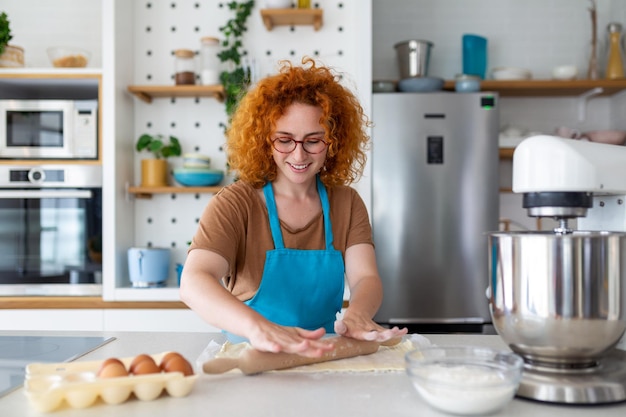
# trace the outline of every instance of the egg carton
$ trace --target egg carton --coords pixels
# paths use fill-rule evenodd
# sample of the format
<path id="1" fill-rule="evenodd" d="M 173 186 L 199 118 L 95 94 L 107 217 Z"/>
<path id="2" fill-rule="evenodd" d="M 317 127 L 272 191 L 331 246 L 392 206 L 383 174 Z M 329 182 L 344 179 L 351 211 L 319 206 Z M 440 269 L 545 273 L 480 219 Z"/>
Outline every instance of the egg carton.
<path id="1" fill-rule="evenodd" d="M 85 361 L 62 363 L 35 363 L 27 365 L 24 386 L 25 394 L 34 408 L 40 412 L 50 412 L 59 408 L 65 403 L 72 408 L 86 408 L 94 405 L 99 398 L 106 404 L 120 404 L 130 399 L 132 395 L 141 401 L 150 401 L 159 397 L 164 390 L 169 395 L 173 397 L 184 397 L 190 393 L 194 385 L 198 375 L 184 376 L 183 372 L 164 372 L 160 373 L 109 378 L 98 378 L 96 374 L 104 361 Z M 158 365 L 166 352 L 158 354 L 150 355 Z M 134 357 L 119 358 L 124 364 L 128 368 Z"/>

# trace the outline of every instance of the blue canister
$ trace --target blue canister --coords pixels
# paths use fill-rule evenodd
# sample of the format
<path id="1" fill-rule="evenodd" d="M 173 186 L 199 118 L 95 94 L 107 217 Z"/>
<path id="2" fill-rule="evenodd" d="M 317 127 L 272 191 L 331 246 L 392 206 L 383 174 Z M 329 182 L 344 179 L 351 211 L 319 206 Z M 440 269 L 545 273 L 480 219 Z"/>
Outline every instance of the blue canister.
<path id="1" fill-rule="evenodd" d="M 176 266 L 177 280 L 179 287 L 180 285 L 181 279 L 184 265 L 180 263 L 177 263 Z"/>
<path id="2" fill-rule="evenodd" d="M 133 287 L 143 288 L 158 287 L 164 286 L 169 276 L 170 262 L 170 250 L 166 248 L 137 248 L 128 249 L 128 263 L 130 282 Z"/>
<path id="3" fill-rule="evenodd" d="M 474 75 L 479 77 L 485 80 L 487 67 L 487 39 L 481 36 L 472 34 L 464 34 L 462 38 L 462 51 L 463 73 L 469 75 Z"/>

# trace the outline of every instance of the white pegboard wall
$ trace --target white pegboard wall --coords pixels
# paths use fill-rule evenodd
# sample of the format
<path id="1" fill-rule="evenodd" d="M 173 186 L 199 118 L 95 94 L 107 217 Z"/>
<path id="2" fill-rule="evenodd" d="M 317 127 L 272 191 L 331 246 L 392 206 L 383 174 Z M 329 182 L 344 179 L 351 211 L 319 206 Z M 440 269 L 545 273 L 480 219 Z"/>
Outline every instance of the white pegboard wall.
<path id="1" fill-rule="evenodd" d="M 359 36 L 354 10 L 359 4 L 359 0 L 321 0 L 312 2 L 312 6 L 324 9 L 323 25 L 318 32 L 311 26 L 276 26 L 269 32 L 263 24 L 259 10 L 265 7 L 265 0 L 257 0 L 248 22 L 248 31 L 244 38 L 244 55 L 255 60 L 257 77 L 275 73 L 280 60 L 287 59 L 299 65 L 303 56 L 310 56 L 342 73 L 342 81 L 351 89 L 358 90 L 354 75 L 359 69 Z M 196 50 L 196 67 L 199 74 L 201 68 L 200 51 L 200 39 L 205 36 L 221 37 L 219 30 L 232 15 L 226 1 L 208 0 L 134 0 L 134 83 L 140 85 L 173 85 L 174 67 L 173 51 L 182 48 Z M 208 155 L 214 168 L 225 169 L 226 157 L 223 151 L 224 138 L 223 131 L 227 118 L 223 104 L 211 98 L 179 98 L 175 99 L 154 99 L 150 105 L 135 99 L 135 138 L 145 133 L 177 136 L 181 143 L 184 152 L 198 152 Z M 135 199 L 135 245 L 140 246 L 167 247 L 172 250 L 172 265 L 185 262 L 187 246 L 197 228 L 197 222 L 211 195 L 178 194 L 174 195 L 157 194 L 151 199 Z M 140 183 L 140 161 L 145 155 L 137 154 L 135 158 L 135 184 Z M 182 165 L 182 158 L 169 158 L 170 169 L 174 169 Z"/>

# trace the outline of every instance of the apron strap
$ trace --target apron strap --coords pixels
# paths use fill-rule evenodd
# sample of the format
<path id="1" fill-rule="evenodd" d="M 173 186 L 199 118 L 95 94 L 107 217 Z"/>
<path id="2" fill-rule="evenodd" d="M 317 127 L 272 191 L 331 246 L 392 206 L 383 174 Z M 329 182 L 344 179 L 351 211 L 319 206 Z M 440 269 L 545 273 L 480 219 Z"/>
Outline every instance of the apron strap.
<path id="1" fill-rule="evenodd" d="M 271 231 L 275 249 L 284 249 L 284 243 L 281 230 L 271 181 L 263 186 L 263 192 L 265 197 Z M 326 189 L 318 175 L 316 179 L 318 194 L 319 194 L 322 207 L 325 233 L 325 245 L 327 250 L 331 250 L 334 249 L 333 244 L 334 238 L 330 218 L 330 205 Z"/>
<path id="2" fill-rule="evenodd" d="M 284 249 L 284 244 L 280 227 L 280 224 L 277 212 L 276 204 L 273 191 L 272 184 L 271 182 L 268 182 L 263 188 L 268 214 L 270 225 L 270 227 L 275 249 Z"/>
<path id="3" fill-rule="evenodd" d="M 333 243 L 334 238 L 330 218 L 330 208 L 329 201 L 326 189 L 321 180 L 319 176 L 317 176 L 317 187 L 321 202 L 323 212 L 325 233 L 326 247 L 327 250 L 334 250 Z"/>

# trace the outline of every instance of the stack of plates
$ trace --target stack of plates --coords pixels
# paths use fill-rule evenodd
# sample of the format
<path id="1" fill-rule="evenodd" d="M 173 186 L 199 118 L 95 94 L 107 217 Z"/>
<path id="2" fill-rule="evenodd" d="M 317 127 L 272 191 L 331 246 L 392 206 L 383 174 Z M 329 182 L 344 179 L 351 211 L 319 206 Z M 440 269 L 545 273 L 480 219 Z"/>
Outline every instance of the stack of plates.
<path id="1" fill-rule="evenodd" d="M 186 168 L 210 168 L 210 157 L 199 153 L 187 153 L 183 155 L 183 166 Z"/>
<path id="2" fill-rule="evenodd" d="M 189 153 L 183 155 L 183 168 L 175 169 L 173 173 L 174 179 L 183 186 L 212 186 L 220 183 L 224 176 L 223 170 L 210 169 L 210 157 L 197 153 Z"/>
<path id="3" fill-rule="evenodd" d="M 411 78 L 407 78 L 401 79 L 398 83 L 398 90 L 402 92 L 427 92 L 438 91 L 442 90 L 444 85 L 444 81 L 442 78 L 434 77 L 413 77 Z"/>
<path id="4" fill-rule="evenodd" d="M 492 76 L 494 80 L 527 80 L 532 78 L 532 72 L 528 69 L 512 67 L 497 67 L 492 70 Z"/>

